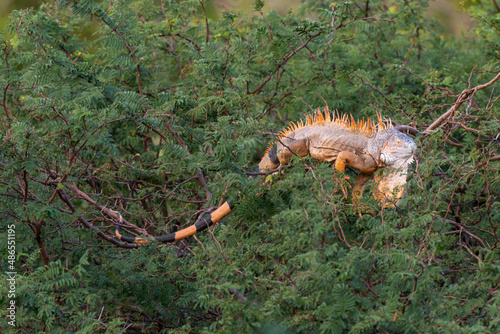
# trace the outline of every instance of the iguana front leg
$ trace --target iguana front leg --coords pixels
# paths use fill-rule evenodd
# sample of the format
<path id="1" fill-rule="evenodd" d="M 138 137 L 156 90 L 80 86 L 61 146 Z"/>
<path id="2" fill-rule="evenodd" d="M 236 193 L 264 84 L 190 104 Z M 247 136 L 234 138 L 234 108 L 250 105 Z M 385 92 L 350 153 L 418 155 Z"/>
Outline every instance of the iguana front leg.
<path id="1" fill-rule="evenodd" d="M 365 174 L 372 174 L 378 167 L 374 159 L 370 155 L 364 154 L 359 155 L 353 152 L 347 151 L 343 151 L 338 154 L 335 163 L 335 169 L 341 171 L 345 171 L 346 165 L 361 172 Z"/>
<path id="2" fill-rule="evenodd" d="M 373 177 L 373 174 L 371 174 L 359 173 L 356 178 L 354 187 L 353 188 L 353 199 L 357 200 L 361 198 L 362 197 L 365 184 Z"/>
<path id="3" fill-rule="evenodd" d="M 335 162 L 335 169 L 343 172 L 347 166 L 360 171 L 356 178 L 355 184 L 353 188 L 353 199 L 357 200 L 362 197 L 364 187 L 370 178 L 372 178 L 374 172 L 378 167 L 374 159 L 369 155 L 365 154 L 359 155 L 353 152 L 347 151 L 343 151 L 339 153 Z"/>

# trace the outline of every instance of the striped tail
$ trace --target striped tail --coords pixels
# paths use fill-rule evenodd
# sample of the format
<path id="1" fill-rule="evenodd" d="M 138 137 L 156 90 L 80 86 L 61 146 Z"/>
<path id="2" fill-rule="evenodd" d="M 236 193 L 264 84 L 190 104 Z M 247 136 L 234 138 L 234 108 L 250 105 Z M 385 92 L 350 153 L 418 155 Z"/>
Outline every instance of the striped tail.
<path id="1" fill-rule="evenodd" d="M 133 237 L 123 236 L 120 232 L 121 226 L 123 222 L 123 218 L 119 212 L 119 223 L 114 233 L 119 240 L 129 243 L 142 244 L 155 240 L 159 242 L 166 243 L 172 242 L 186 238 L 206 229 L 210 226 L 217 223 L 228 214 L 232 212 L 234 208 L 232 204 L 232 200 L 228 200 L 209 215 L 205 216 L 194 224 L 177 232 L 155 237 Z M 279 166 L 280 164 L 277 154 L 277 145 L 268 148 L 266 153 L 259 164 L 258 169 L 260 171 L 264 171 L 271 170 Z"/>
<path id="2" fill-rule="evenodd" d="M 120 231 L 121 225 L 123 222 L 123 218 L 119 212 L 120 222 L 115 231 L 115 235 L 120 240 L 129 243 L 143 244 L 155 240 L 164 243 L 172 242 L 186 238 L 206 229 L 210 226 L 218 222 L 233 210 L 232 200 L 228 200 L 213 212 L 210 214 L 199 220 L 194 224 L 177 232 L 152 238 L 150 237 L 130 237 L 121 235 Z"/>

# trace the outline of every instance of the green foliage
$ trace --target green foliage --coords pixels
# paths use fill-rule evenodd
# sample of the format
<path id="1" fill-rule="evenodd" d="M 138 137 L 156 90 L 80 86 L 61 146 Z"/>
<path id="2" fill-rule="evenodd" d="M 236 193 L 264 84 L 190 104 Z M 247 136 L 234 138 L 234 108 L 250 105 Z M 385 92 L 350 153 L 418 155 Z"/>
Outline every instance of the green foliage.
<path id="1" fill-rule="evenodd" d="M 438 23 L 426 17 L 427 1 L 390 2 L 372 1 L 304 1 L 299 10 L 282 17 L 275 12 L 263 13 L 264 1 L 254 1 L 255 16 L 246 17 L 236 12 L 224 12 L 219 19 L 206 18 L 206 1 L 103 1 L 77 0 L 46 3 L 36 10 L 13 11 L 6 27 L 10 37 L 0 39 L 1 130 L 0 135 L 0 232 L 1 282 L 8 278 L 7 230 L 16 224 L 16 329 L 10 327 L 2 315 L 0 326 L 15 331 L 61 333 L 163 332 L 372 333 L 482 333 L 499 331 L 499 207 L 498 94 L 493 85 L 474 90 L 447 121 L 417 138 L 419 160 L 410 171 L 406 195 L 395 208 L 382 208 L 367 189 L 360 206 L 373 214 L 361 214 L 349 195 L 352 182 L 326 164 L 309 159 L 294 159 L 291 167 L 268 179 L 248 178 L 268 145 L 289 121 L 298 121 L 311 108 L 327 106 L 358 118 L 382 116 L 424 131 L 456 102 L 462 91 L 488 83 L 499 73 L 499 20 L 493 2 L 472 1 L 465 4 L 476 23 L 473 29 L 459 37 L 445 35 Z M 147 244 L 136 249 L 116 248 L 113 235 L 116 221 L 107 209 L 120 211 L 129 223 L 123 234 L 167 234 L 189 225 L 229 197 L 237 203 L 236 210 L 221 223 L 196 236 L 172 245 Z M 7 314 L 9 286 L 0 285 L 0 314 Z M 86 28 L 95 32 L 90 37 L 81 34 Z M 346 172 L 352 181 L 356 173 Z"/>

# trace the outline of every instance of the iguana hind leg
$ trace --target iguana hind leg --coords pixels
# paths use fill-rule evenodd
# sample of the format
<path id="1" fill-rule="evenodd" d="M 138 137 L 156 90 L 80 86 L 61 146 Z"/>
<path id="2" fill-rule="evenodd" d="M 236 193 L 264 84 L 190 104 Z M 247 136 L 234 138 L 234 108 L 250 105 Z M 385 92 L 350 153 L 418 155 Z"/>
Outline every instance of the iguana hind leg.
<path id="1" fill-rule="evenodd" d="M 264 156 L 261 160 L 258 166 L 259 171 L 263 172 L 271 170 L 276 168 L 282 165 L 286 165 L 290 161 L 293 156 L 297 156 L 302 157 L 309 154 L 309 145 L 308 139 L 300 139 L 296 140 L 292 138 L 284 138 L 279 141 L 277 145 L 269 148 Z"/>
<path id="2" fill-rule="evenodd" d="M 286 139 L 288 140 L 283 139 L 279 141 L 277 155 L 281 165 L 286 165 L 290 161 L 293 156 L 303 157 L 309 154 L 309 140 L 305 138 L 303 139 Z"/>
<path id="3" fill-rule="evenodd" d="M 258 166 L 258 170 L 262 172 L 263 172 L 277 168 L 279 166 L 280 162 L 277 156 L 277 146 L 273 146 L 268 149 L 266 153 L 261 160 Z"/>

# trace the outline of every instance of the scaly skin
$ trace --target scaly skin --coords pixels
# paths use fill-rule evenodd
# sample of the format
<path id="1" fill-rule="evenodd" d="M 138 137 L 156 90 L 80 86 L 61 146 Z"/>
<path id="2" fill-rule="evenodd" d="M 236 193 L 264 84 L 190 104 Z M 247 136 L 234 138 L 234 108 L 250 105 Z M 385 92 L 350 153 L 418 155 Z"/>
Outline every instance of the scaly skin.
<path id="1" fill-rule="evenodd" d="M 259 165 L 261 171 L 274 169 L 281 165 L 286 165 L 294 155 L 301 157 L 308 155 L 316 159 L 334 164 L 335 170 L 344 171 L 347 166 L 359 171 L 353 190 L 353 195 L 356 199 L 362 196 L 364 185 L 379 170 L 384 168 L 390 171 L 382 176 L 376 177 L 377 191 L 373 195 L 381 202 L 388 205 L 401 197 L 406 179 L 406 172 L 416 150 L 416 145 L 411 138 L 395 129 L 380 122 L 376 124 L 369 121 L 356 121 L 345 116 L 332 116 L 327 109 L 322 113 L 319 109 L 314 115 L 306 117 L 306 123 L 293 124 L 286 130 L 282 132 L 276 144 L 269 149 Z"/>
<path id="2" fill-rule="evenodd" d="M 306 122 L 292 123 L 288 129 L 282 131 L 275 145 L 269 148 L 259 164 L 259 171 L 265 172 L 287 164 L 293 156 L 302 157 L 308 155 L 316 159 L 334 164 L 334 168 L 339 171 L 344 171 L 347 166 L 359 171 L 353 190 L 353 197 L 358 200 L 362 195 L 365 184 L 375 175 L 376 188 L 373 192 L 374 197 L 385 206 L 390 206 L 402 196 L 409 166 L 412 162 L 417 147 L 412 139 L 391 126 L 381 122 L 380 117 L 378 123 L 363 120 L 356 122 L 352 117 L 332 115 L 326 107 L 323 113 L 319 109 L 315 114 L 306 116 Z M 166 235 L 152 238 L 148 237 L 128 237 L 120 235 L 120 224 L 116 230 L 117 239 L 130 243 L 143 243 L 155 240 L 162 242 L 172 242 L 186 238 L 216 223 L 233 210 L 230 199 L 212 213 L 189 227 L 180 231 Z M 375 173 L 382 169 L 383 173 Z"/>

